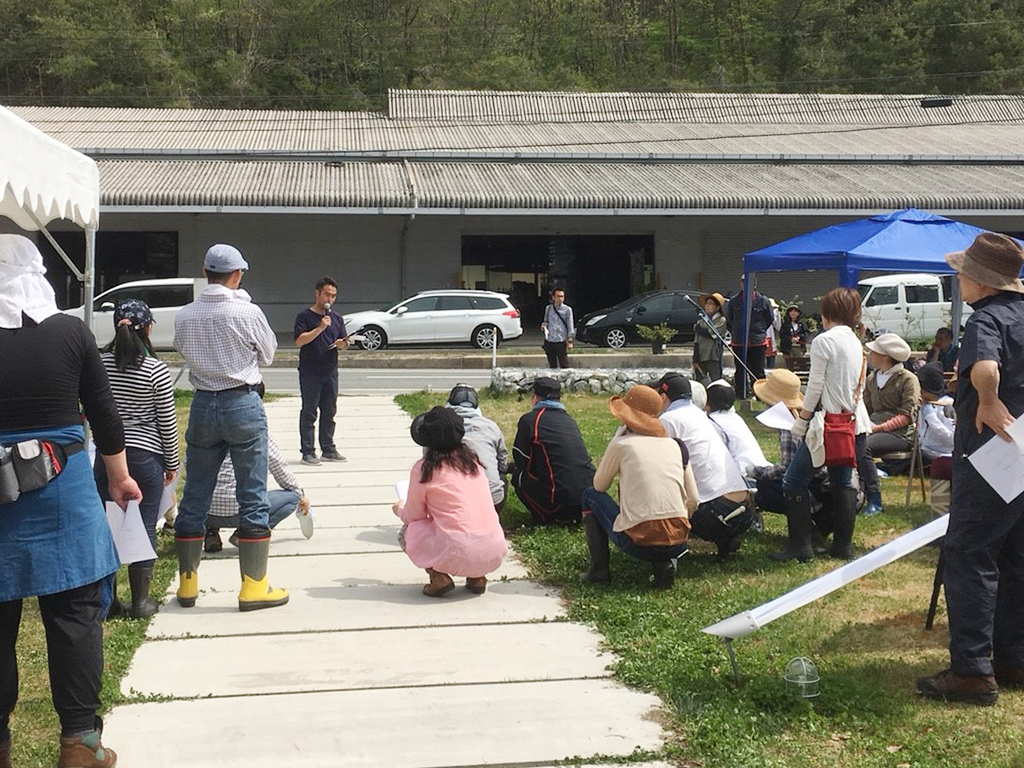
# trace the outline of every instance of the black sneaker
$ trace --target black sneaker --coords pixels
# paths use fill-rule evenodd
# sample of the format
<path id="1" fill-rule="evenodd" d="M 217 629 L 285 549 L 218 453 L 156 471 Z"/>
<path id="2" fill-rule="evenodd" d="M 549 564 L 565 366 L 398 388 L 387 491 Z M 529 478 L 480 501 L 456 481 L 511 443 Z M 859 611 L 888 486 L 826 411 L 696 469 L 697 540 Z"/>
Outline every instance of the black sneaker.
<path id="1" fill-rule="evenodd" d="M 322 452 L 322 459 L 326 461 L 339 462 L 346 462 L 347 458 L 339 453 L 334 449 L 333 449 Z"/>
<path id="2" fill-rule="evenodd" d="M 308 454 L 304 454 L 301 459 L 302 463 L 307 465 L 314 466 L 319 466 L 321 463 L 320 459 L 313 453 Z"/>
<path id="3" fill-rule="evenodd" d="M 206 530 L 203 549 L 205 553 L 216 553 L 222 551 L 223 547 L 219 532 L 215 530 Z"/>

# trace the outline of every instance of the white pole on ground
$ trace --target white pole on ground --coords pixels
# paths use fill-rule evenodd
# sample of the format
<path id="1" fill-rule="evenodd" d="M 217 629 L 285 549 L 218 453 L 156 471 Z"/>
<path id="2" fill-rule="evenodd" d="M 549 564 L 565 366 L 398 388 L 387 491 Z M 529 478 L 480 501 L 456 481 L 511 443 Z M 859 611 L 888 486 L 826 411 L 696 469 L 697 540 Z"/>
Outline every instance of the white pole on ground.
<path id="1" fill-rule="evenodd" d="M 703 629 L 702 631 L 725 639 L 737 639 L 753 632 L 769 623 L 850 583 L 881 567 L 891 563 L 945 535 L 950 517 L 946 514 L 873 550 L 867 554 L 754 609 L 742 612 Z"/>

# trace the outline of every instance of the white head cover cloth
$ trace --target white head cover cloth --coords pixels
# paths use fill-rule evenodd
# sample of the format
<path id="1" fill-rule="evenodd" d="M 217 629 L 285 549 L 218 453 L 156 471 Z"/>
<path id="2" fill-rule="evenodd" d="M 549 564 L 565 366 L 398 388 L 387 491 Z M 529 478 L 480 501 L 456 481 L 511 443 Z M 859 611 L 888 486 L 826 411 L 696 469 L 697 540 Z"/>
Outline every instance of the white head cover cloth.
<path id="1" fill-rule="evenodd" d="M 691 399 L 692 403 L 702 410 L 706 407 L 707 401 L 707 395 L 705 387 L 699 382 L 695 380 L 691 380 Z"/>
<path id="2" fill-rule="evenodd" d="M 22 312 L 38 324 L 60 311 L 56 306 L 53 288 L 46 279 L 42 258 L 35 244 L 25 236 L 3 233 L 0 237 L 0 328 L 14 329 L 21 328 L 23 323 Z"/>

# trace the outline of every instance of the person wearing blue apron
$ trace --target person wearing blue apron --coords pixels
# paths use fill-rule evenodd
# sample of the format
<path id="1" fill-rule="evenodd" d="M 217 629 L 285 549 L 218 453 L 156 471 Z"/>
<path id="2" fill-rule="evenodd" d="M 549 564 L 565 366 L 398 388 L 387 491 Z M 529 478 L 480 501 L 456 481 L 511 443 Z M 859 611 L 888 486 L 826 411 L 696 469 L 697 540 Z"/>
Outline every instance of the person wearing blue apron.
<path id="1" fill-rule="evenodd" d="M 0 768 L 10 766 L 11 734 L 8 725 L 18 697 L 16 645 L 24 598 L 37 597 L 46 634 L 51 694 L 61 725 L 59 766 L 108 768 L 116 764 L 116 754 L 101 744 L 100 691 L 103 666 L 101 585 L 120 565 L 86 451 L 81 407 L 90 422 L 101 461 L 106 465 L 111 498 L 124 508 L 131 499 L 141 499 L 139 488 L 128 474 L 122 426 L 94 338 L 81 320 L 59 313 L 36 244 L 21 235 L 0 235 L 0 399 L 0 444 L 18 455 L 17 476 L 12 486 L 13 472 L 6 472 L 0 507 Z"/>

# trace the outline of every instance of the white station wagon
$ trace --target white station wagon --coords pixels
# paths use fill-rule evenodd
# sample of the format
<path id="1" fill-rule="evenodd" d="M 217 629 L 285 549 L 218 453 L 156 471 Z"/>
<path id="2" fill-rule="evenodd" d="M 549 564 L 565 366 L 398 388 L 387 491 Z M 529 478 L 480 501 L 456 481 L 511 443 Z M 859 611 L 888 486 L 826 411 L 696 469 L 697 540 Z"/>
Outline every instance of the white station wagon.
<path id="1" fill-rule="evenodd" d="M 155 350 L 173 350 L 174 325 L 175 317 L 184 306 L 190 303 L 207 285 L 206 278 L 168 278 L 128 282 L 105 291 L 94 298 L 91 329 L 99 346 L 104 347 L 114 339 L 113 311 L 120 302 L 129 299 L 137 299 L 147 303 L 155 319 L 150 338 Z M 66 310 L 66 314 L 84 319 L 84 305 Z"/>
<path id="2" fill-rule="evenodd" d="M 523 335 L 519 310 L 512 305 L 507 294 L 486 291 L 447 289 L 421 292 L 392 306 L 379 310 L 356 312 L 344 315 L 346 330 L 350 335 L 359 335 L 363 349 L 372 350 L 380 349 L 389 344 L 416 344 L 468 342 L 478 348 L 491 348 L 495 341 L 513 339 Z"/>

